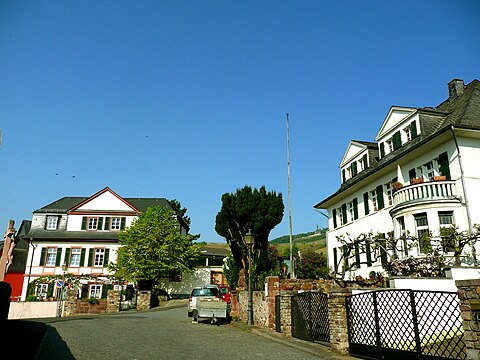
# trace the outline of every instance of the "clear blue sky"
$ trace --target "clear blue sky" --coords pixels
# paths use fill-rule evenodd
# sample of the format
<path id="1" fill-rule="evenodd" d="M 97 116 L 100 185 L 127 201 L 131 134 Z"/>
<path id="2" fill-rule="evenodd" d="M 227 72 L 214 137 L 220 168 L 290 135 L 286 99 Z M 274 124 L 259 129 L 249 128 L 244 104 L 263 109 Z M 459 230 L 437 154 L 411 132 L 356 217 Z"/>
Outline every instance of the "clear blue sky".
<path id="1" fill-rule="evenodd" d="M 2 235 L 11 217 L 17 224 L 32 217 L 33 211 L 64 196 L 90 196 L 107 186 L 123 197 L 162 197 L 178 199 L 188 209 L 193 233 L 200 233 L 202 241 L 225 241 L 214 232 L 215 217 L 221 206 L 221 195 L 247 185 L 282 192 L 285 204 L 285 219 L 271 232 L 271 238 L 288 234 L 286 112 L 290 114 L 293 233 L 308 232 L 327 225 L 324 217 L 313 210 L 312 206 L 338 189 L 340 182 L 339 164 L 350 139 L 373 141 L 391 105 L 436 106 L 448 96 L 447 83 L 454 78 L 463 78 L 467 83 L 480 76 L 480 1 L 170 1 L 4 1 L 0 3 L 0 127 L 4 136 L 0 152 L 0 227 Z"/>

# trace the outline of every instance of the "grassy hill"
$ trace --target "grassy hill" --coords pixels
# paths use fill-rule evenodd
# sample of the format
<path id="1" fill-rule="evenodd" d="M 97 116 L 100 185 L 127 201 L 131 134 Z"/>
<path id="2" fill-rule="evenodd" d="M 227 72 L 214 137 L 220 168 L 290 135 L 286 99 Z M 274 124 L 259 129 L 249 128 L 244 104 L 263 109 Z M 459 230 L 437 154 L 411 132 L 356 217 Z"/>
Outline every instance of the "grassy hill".
<path id="1" fill-rule="evenodd" d="M 307 233 L 292 235 L 292 239 L 294 244 L 301 250 L 307 248 L 309 248 L 317 252 L 326 252 L 326 233 L 327 229 L 326 228 Z M 290 236 L 286 235 L 272 240 L 271 239 L 270 244 L 277 246 L 281 253 L 285 248 L 289 247 L 290 240 Z"/>

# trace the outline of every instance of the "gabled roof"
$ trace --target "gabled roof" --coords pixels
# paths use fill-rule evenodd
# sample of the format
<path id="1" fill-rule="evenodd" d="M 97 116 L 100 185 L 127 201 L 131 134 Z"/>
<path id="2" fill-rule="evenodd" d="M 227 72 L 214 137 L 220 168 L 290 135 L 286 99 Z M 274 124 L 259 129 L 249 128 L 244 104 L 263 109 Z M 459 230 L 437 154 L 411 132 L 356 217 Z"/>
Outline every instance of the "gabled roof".
<path id="1" fill-rule="evenodd" d="M 113 191 L 110 188 L 106 187 L 95 194 L 84 200 L 67 211 L 70 213 L 72 213 L 76 211 L 93 209 L 102 210 L 132 211 L 138 214 L 139 210 L 126 201 L 121 197 Z M 101 200 L 107 197 L 107 202 Z M 88 204 L 91 204 L 89 208 Z M 108 207 L 105 206 L 108 204 Z"/>
<path id="2" fill-rule="evenodd" d="M 420 117 L 422 132 L 418 137 L 407 143 L 392 153 L 379 160 L 377 166 L 364 171 L 355 177 L 342 184 L 340 188 L 334 193 L 314 206 L 316 208 L 321 208 L 326 203 L 330 201 L 350 187 L 383 168 L 388 165 L 396 161 L 410 151 L 421 146 L 435 137 L 449 130 L 453 126 L 457 128 L 480 130 L 480 81 L 475 79 L 465 87 L 463 94 L 457 97 L 446 100 L 435 108 L 415 108 Z"/>
<path id="3" fill-rule="evenodd" d="M 399 123 L 412 115 L 416 112 L 416 108 L 406 107 L 392 106 L 383 122 L 381 127 L 375 139 L 378 141 L 384 134 L 388 132 L 393 128 Z"/>
<path id="4" fill-rule="evenodd" d="M 357 156 L 366 150 L 374 144 L 373 146 L 377 148 L 377 144 L 375 143 L 360 141 L 355 140 L 351 140 L 344 155 L 340 164 L 340 167 L 342 167 L 347 163 L 353 158 Z"/>

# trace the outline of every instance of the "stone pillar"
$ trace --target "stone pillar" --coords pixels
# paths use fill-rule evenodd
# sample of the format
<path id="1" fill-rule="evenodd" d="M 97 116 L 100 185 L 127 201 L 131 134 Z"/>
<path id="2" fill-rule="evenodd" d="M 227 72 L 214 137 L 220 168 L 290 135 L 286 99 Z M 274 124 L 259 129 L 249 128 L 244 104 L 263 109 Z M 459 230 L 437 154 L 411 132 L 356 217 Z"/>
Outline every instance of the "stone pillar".
<path id="1" fill-rule="evenodd" d="M 66 293 L 66 297 L 64 303 L 64 307 L 63 316 L 67 317 L 68 316 L 72 316 L 76 314 L 77 310 L 77 303 L 78 291 L 75 289 L 67 289 Z"/>
<path id="2" fill-rule="evenodd" d="M 230 312 L 230 316 L 233 318 L 238 318 L 239 316 L 239 305 L 238 294 L 238 290 L 232 290 L 231 297 Z"/>
<path id="3" fill-rule="evenodd" d="M 108 290 L 107 292 L 107 296 L 106 313 L 117 313 L 120 311 L 121 295 L 121 290 Z"/>
<path id="4" fill-rule="evenodd" d="M 329 316 L 330 338 L 330 344 L 332 349 L 343 354 L 348 354 L 349 349 L 347 321 L 346 304 L 346 297 L 352 295 L 351 289 L 329 289 L 328 308 Z"/>
<path id="5" fill-rule="evenodd" d="M 9 311 L 10 305 L 10 300 L 12 289 L 10 283 L 4 282 L 5 281 L 0 281 L 0 321 L 9 319 L 8 318 Z"/>
<path id="6" fill-rule="evenodd" d="M 480 359 L 480 279 L 474 279 L 472 280 L 458 280 L 455 282 L 458 289 L 458 296 L 460 300 L 460 309 L 463 322 L 464 333 L 463 338 L 466 347 L 465 351 L 468 359 Z"/>
<path id="7" fill-rule="evenodd" d="M 269 330 L 275 330 L 275 297 L 279 294 L 280 282 L 280 278 L 275 276 L 271 276 L 266 278 L 268 296 L 266 299 L 267 314 L 266 325 Z"/>
<path id="8" fill-rule="evenodd" d="M 151 308 L 151 291 L 149 290 L 141 290 L 137 292 L 137 301 L 136 310 L 139 311 L 147 310 Z"/>
<path id="9" fill-rule="evenodd" d="M 280 297 L 280 311 L 281 333 L 288 336 L 291 336 L 291 327 L 292 329 L 291 322 L 292 324 L 291 317 L 291 299 L 294 292 L 290 291 L 281 290 L 279 293 Z"/>

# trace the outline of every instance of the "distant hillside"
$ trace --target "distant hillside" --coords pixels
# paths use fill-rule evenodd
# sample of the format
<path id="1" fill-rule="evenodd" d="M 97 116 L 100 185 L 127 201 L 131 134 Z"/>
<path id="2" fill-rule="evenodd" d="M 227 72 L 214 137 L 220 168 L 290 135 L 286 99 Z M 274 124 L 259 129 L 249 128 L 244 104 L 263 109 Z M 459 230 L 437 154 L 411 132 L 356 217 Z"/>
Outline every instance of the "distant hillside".
<path id="1" fill-rule="evenodd" d="M 328 228 L 324 228 L 322 229 L 317 229 L 316 231 L 305 233 L 292 235 L 292 239 L 294 243 L 308 243 L 317 241 L 325 239 L 325 235 Z M 269 241 L 274 245 L 282 244 L 286 244 L 290 242 L 290 235 L 286 235 Z"/>

